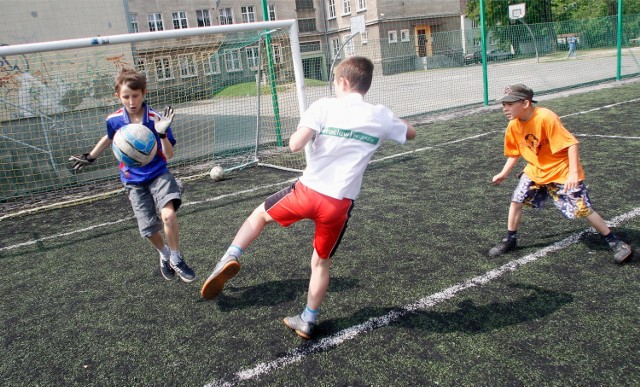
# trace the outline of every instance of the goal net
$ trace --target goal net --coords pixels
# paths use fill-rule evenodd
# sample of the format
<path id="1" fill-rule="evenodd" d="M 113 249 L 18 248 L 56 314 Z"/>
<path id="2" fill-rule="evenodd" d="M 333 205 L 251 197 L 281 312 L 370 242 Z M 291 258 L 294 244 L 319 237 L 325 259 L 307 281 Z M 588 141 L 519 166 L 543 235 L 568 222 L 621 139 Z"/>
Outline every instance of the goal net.
<path id="1" fill-rule="evenodd" d="M 287 152 L 288 139 L 295 129 L 301 111 L 305 110 L 304 87 L 296 24 L 294 20 L 278 21 L 120 35 L 0 47 L 3 74 L 0 87 L 0 215 L 37 204 L 91 199 L 107 192 L 119 190 L 117 162 L 111 151 L 107 151 L 89 168 L 77 173 L 70 169 L 68 156 L 89 152 L 105 132 L 105 117 L 121 106 L 114 94 L 114 77 L 120 66 L 132 67 L 144 73 L 148 80 L 146 102 L 161 113 L 166 105 L 173 105 L 176 115 L 172 126 L 177 142 L 175 157 L 169 161 L 172 172 L 181 179 L 206 175 L 214 164 L 223 166 L 227 171 L 257 164 L 297 171 L 304 169 L 304 155 Z"/>

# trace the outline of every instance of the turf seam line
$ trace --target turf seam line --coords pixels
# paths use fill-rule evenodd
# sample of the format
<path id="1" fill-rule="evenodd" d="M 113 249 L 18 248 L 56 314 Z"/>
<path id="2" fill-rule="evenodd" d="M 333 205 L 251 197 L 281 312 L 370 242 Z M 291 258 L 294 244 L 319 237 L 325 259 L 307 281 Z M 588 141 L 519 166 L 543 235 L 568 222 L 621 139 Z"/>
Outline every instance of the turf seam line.
<path id="1" fill-rule="evenodd" d="M 423 298 L 414 303 L 392 310 L 385 315 L 371 318 L 365 322 L 345 329 L 305 347 L 294 349 L 272 361 L 261 363 L 250 369 L 239 371 L 232 377 L 232 381 L 217 380 L 205 385 L 205 387 L 222 386 L 231 386 L 235 384 L 257 378 L 270 372 L 302 360 L 308 356 L 327 350 L 363 334 L 378 328 L 386 326 L 408 314 L 420 310 L 425 310 L 454 297 L 457 293 L 473 287 L 481 286 L 503 275 L 514 271 L 526 264 L 537 260 L 551 253 L 565 248 L 578 242 L 583 235 L 597 232 L 592 227 L 565 238 L 531 254 L 507 263 L 499 267 L 460 283 L 454 285 L 442 291 Z M 618 216 L 606 222 L 609 227 L 615 227 L 621 223 L 640 215 L 640 206 L 627 213 Z"/>

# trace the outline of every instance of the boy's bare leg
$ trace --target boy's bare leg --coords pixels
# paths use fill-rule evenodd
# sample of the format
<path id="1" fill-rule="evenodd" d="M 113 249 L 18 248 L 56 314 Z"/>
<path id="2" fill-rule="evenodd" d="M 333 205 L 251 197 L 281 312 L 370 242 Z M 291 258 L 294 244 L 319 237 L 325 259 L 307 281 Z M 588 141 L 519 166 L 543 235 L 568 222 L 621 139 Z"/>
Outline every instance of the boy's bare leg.
<path id="1" fill-rule="evenodd" d="M 314 310 L 318 310 L 327 292 L 330 280 L 330 272 L 331 260 L 330 258 L 324 259 L 320 258 L 314 248 L 311 264 L 311 275 L 308 292 L 307 303 L 307 308 Z"/>
<path id="2" fill-rule="evenodd" d="M 509 210 L 508 221 L 508 231 L 517 231 L 521 222 L 522 215 L 523 209 L 523 204 L 516 202 L 511 202 Z"/>
<path id="3" fill-rule="evenodd" d="M 236 234 L 232 243 L 232 245 L 239 247 L 244 250 L 259 236 L 267 224 L 273 222 L 273 218 L 266 212 L 263 202 L 260 206 L 258 206 L 246 220 Z"/>
<path id="4" fill-rule="evenodd" d="M 179 251 L 179 231 L 177 217 L 174 207 L 172 202 L 169 202 L 161 211 L 161 218 L 164 225 L 164 232 L 167 240 L 167 244 L 172 251 Z"/>
<path id="5" fill-rule="evenodd" d="M 602 217 L 596 212 L 592 210 L 592 213 L 586 218 L 590 225 L 599 233 L 604 236 L 608 235 L 611 231 Z"/>

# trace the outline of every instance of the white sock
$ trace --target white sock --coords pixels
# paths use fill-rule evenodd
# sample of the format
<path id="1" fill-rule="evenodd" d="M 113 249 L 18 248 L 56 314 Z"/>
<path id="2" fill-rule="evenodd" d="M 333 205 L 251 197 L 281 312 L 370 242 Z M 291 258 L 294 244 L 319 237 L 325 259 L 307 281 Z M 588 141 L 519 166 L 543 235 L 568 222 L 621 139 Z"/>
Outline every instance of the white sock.
<path id="1" fill-rule="evenodd" d="M 164 244 L 163 248 L 158 250 L 158 251 L 161 256 L 162 260 L 167 261 L 169 260 L 170 252 L 170 250 L 168 246 Z"/>
<path id="2" fill-rule="evenodd" d="M 173 251 L 175 250 L 170 250 L 170 257 L 171 263 L 175 265 L 181 262 L 182 260 L 182 258 L 179 250 Z"/>
<path id="3" fill-rule="evenodd" d="M 315 310 L 311 310 L 307 305 L 301 315 L 301 319 L 305 322 L 310 323 L 315 323 L 316 321 L 319 310 L 319 308 Z"/>
<path id="4" fill-rule="evenodd" d="M 238 258 L 242 255 L 244 251 L 239 247 L 235 245 L 230 245 L 223 258 L 223 259 L 230 255 L 235 257 Z"/>

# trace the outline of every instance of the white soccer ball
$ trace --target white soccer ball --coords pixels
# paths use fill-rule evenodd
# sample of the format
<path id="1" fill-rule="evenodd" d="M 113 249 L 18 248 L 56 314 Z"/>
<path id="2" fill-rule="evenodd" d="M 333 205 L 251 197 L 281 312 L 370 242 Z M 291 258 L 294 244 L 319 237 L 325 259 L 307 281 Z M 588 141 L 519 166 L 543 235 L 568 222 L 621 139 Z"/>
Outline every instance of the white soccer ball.
<path id="1" fill-rule="evenodd" d="M 217 165 L 216 165 L 211 168 L 209 175 L 211 179 L 215 181 L 218 181 L 223 179 L 224 175 L 224 170 L 221 166 Z"/>
<path id="2" fill-rule="evenodd" d="M 141 124 L 128 124 L 117 131 L 113 139 L 112 148 L 114 154 L 118 160 L 131 167 L 136 167 L 143 166 L 152 161 L 156 154 L 157 150 L 157 140 L 152 130 Z"/>

